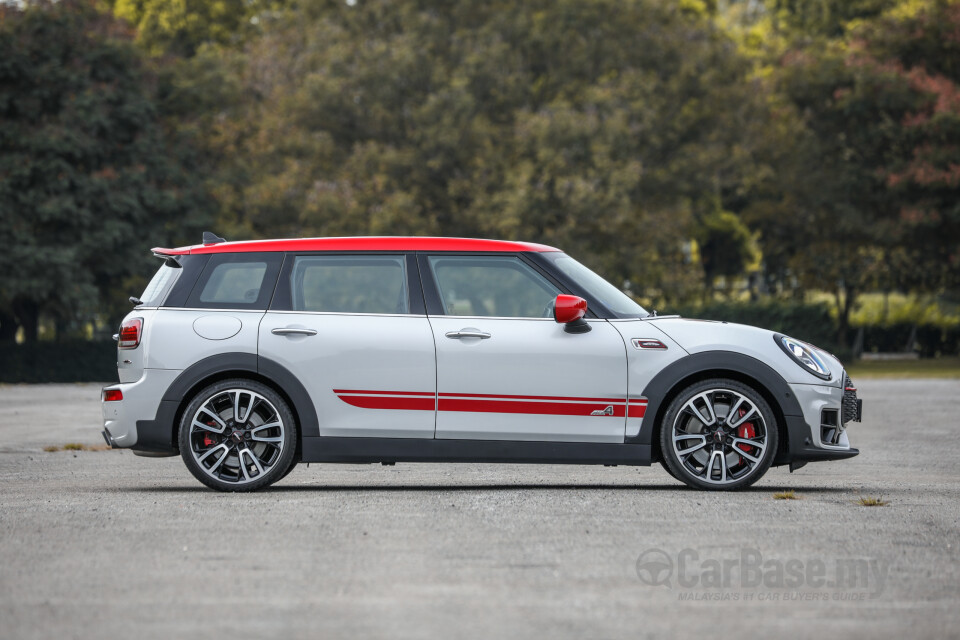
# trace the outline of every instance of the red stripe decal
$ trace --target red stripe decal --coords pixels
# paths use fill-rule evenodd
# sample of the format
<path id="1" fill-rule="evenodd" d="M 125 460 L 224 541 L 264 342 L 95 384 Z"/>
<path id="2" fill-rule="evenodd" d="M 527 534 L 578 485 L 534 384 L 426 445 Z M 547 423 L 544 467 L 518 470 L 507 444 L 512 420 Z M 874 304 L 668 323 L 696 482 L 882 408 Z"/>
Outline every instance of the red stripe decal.
<path id="1" fill-rule="evenodd" d="M 359 395 L 399 395 L 422 396 L 427 396 L 432 397 L 436 394 L 430 392 L 391 391 L 369 390 L 351 390 L 333 389 L 334 393 L 338 395 L 344 394 Z"/>
<path id="2" fill-rule="evenodd" d="M 472 398 L 494 400 L 531 400 L 554 401 L 582 402 L 593 403 L 618 403 L 622 404 L 626 403 L 626 398 L 606 398 L 584 397 L 548 396 L 506 395 L 492 394 L 450 393 L 439 393 L 440 398 L 448 397 L 455 398 Z"/>
<path id="3" fill-rule="evenodd" d="M 356 390 L 334 390 L 340 399 L 351 406 L 368 409 L 433 411 L 438 401 L 439 411 L 547 415 L 590 416 L 595 413 L 597 417 L 620 417 L 643 418 L 647 403 L 646 399 L 630 400 L 629 411 L 626 406 L 626 399 L 617 399 L 541 396 L 497 395 L 440 393 L 437 401 L 431 392 Z M 612 408 L 613 414 L 604 413 L 608 406 Z"/>
<path id="4" fill-rule="evenodd" d="M 578 403 L 556 402 L 498 400 L 472 399 L 456 399 L 440 397 L 439 402 L 439 410 L 455 412 L 476 412 L 553 415 L 588 416 L 594 411 L 602 412 L 609 406 L 613 408 L 613 417 L 625 417 L 625 407 L 621 405 L 598 403 Z"/>
<path id="5" fill-rule="evenodd" d="M 391 397 L 369 396 L 339 396 L 342 401 L 352 406 L 368 409 L 413 410 L 433 411 L 435 408 L 435 400 L 432 396 L 424 398 L 418 397 Z"/>
<path id="6" fill-rule="evenodd" d="M 647 405 L 647 400 L 631 400 L 628 409 L 628 418 L 644 418 Z"/>

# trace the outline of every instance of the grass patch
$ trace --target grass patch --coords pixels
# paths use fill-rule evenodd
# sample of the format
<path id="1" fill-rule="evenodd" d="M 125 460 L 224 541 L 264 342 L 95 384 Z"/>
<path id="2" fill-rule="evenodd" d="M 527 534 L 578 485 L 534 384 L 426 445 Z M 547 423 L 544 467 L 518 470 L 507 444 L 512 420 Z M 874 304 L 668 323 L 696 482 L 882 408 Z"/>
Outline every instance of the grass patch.
<path id="1" fill-rule="evenodd" d="M 788 490 L 779 492 L 773 494 L 773 499 L 778 500 L 796 500 L 800 498 L 795 494 L 794 490 Z"/>
<path id="2" fill-rule="evenodd" d="M 51 445 L 43 447 L 44 452 L 71 451 L 104 451 L 111 450 L 111 447 L 104 445 L 89 445 L 81 443 L 67 443 L 61 446 Z"/>
<path id="3" fill-rule="evenodd" d="M 847 368 L 848 373 L 854 381 L 864 378 L 939 378 L 960 379 L 960 357 L 942 357 L 934 359 L 900 360 L 888 361 L 859 361 Z"/>
<path id="4" fill-rule="evenodd" d="M 856 502 L 858 504 L 861 506 L 870 507 L 878 507 L 887 506 L 890 502 L 883 500 L 882 496 L 880 497 L 860 496 Z"/>

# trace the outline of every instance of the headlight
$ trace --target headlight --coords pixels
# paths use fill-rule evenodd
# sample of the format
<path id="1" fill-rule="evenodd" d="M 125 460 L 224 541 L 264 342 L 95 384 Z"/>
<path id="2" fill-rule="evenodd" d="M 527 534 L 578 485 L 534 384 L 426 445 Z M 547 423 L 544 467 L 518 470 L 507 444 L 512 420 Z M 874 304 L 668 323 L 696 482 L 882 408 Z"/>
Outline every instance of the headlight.
<path id="1" fill-rule="evenodd" d="M 778 334 L 773 337 L 777 343 L 794 361 L 814 375 L 822 379 L 827 380 L 831 379 L 831 373 L 824 360 L 815 350 L 812 346 L 789 337 Z"/>

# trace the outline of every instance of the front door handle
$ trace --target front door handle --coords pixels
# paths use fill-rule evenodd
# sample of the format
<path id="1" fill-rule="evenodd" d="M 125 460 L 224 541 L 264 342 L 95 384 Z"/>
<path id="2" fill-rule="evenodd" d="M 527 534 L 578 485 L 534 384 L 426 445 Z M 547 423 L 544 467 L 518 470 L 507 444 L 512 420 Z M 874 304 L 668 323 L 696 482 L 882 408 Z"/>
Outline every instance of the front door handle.
<path id="1" fill-rule="evenodd" d="M 317 334 L 316 330 L 304 328 L 286 327 L 276 328 L 271 330 L 271 333 L 278 335 L 297 335 L 312 336 Z"/>
<path id="2" fill-rule="evenodd" d="M 445 336 L 452 339 L 471 338 L 487 339 L 491 338 L 491 334 L 482 331 L 474 330 L 462 330 L 458 331 L 447 332 Z"/>

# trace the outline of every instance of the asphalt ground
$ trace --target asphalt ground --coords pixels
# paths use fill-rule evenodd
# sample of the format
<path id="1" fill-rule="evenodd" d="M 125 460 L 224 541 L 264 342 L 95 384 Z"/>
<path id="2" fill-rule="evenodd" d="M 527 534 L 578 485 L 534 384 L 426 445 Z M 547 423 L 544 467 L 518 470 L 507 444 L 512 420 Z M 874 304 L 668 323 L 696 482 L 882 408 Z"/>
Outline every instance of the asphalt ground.
<path id="1" fill-rule="evenodd" d="M 861 380 L 865 423 L 852 426 L 849 438 L 863 453 L 853 460 L 811 464 L 791 474 L 784 468 L 772 469 L 753 489 L 735 493 L 704 493 L 683 488 L 660 468 L 452 464 L 302 465 L 274 488 L 250 495 L 220 495 L 198 484 L 177 458 L 144 459 L 125 451 L 43 451 L 44 446 L 71 443 L 101 444 L 98 385 L 0 386 L 0 638 L 256 637 L 311 638 L 487 638 L 860 637 L 960 638 L 960 463 L 960 380 Z M 888 506 L 861 507 L 860 497 L 881 497 Z M 796 500 L 774 500 L 774 493 L 793 489 Z"/>

